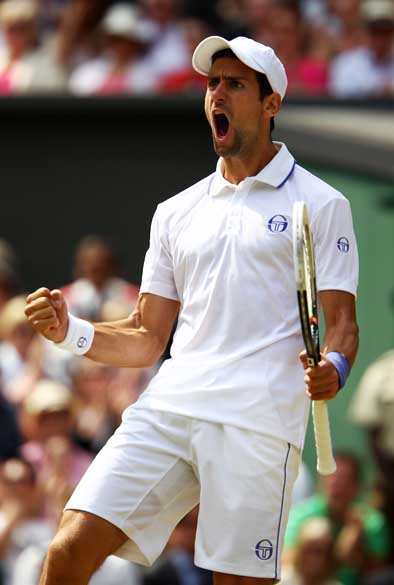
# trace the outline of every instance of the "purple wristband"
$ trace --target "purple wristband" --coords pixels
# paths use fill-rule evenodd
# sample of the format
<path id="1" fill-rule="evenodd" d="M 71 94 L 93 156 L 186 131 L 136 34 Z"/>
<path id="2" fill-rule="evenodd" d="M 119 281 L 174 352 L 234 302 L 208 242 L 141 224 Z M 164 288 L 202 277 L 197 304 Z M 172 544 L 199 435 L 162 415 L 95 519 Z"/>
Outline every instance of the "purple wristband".
<path id="1" fill-rule="evenodd" d="M 339 386 L 338 390 L 342 389 L 345 384 L 348 377 L 350 373 L 350 368 L 349 363 L 347 359 L 342 352 L 333 351 L 327 353 L 325 357 L 333 364 L 338 374 L 339 382 Z"/>

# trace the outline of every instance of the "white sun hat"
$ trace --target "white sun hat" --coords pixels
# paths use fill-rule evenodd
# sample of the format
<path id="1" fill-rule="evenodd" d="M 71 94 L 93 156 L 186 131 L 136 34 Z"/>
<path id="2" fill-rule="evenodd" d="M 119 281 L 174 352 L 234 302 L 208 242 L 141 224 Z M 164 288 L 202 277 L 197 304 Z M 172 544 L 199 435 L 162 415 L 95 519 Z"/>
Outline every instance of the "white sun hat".
<path id="1" fill-rule="evenodd" d="M 131 5 L 124 3 L 119 3 L 110 7 L 105 14 L 102 23 L 102 28 L 104 32 L 111 35 L 123 37 L 143 43 L 148 43 L 153 40 L 155 33 L 154 27 L 148 22 L 143 20 L 140 15 L 138 9 Z"/>
<path id="2" fill-rule="evenodd" d="M 287 84 L 287 78 L 284 66 L 278 58 L 272 48 L 246 37 L 237 37 L 231 40 L 227 40 L 219 36 L 210 36 L 203 40 L 195 49 L 192 59 L 192 64 L 195 70 L 202 74 L 207 75 L 212 65 L 212 56 L 217 52 L 224 49 L 230 49 L 242 63 L 258 72 L 265 74 L 274 92 L 280 93 L 282 100 L 286 92 Z"/>

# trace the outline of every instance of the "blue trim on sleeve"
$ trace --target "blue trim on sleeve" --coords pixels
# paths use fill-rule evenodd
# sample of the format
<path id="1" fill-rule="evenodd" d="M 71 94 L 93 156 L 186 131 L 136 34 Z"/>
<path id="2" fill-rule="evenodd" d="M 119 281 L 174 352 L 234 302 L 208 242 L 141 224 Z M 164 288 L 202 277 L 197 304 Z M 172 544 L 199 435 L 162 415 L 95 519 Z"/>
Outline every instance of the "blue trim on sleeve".
<path id="1" fill-rule="evenodd" d="M 284 468 L 284 478 L 282 492 L 281 505 L 279 519 L 277 535 L 276 542 L 275 567 L 275 578 L 278 578 L 277 563 L 278 565 L 279 542 L 279 539 L 281 527 L 281 522 L 282 518 L 283 508 L 285 492 L 287 477 L 287 465 L 291 446 L 288 442 L 288 448 L 285 461 Z"/>
<path id="2" fill-rule="evenodd" d="M 277 189 L 281 188 L 287 181 L 290 177 L 294 171 L 296 164 L 297 164 L 295 159 L 292 166 L 292 167 L 289 173 L 286 177 L 277 187 Z"/>

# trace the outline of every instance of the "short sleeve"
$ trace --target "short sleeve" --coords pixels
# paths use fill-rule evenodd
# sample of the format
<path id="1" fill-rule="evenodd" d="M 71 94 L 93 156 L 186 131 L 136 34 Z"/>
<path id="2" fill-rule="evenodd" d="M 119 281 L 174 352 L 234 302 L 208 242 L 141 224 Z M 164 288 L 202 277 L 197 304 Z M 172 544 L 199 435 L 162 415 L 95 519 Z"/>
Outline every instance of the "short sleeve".
<path id="1" fill-rule="evenodd" d="M 174 273 L 173 262 L 168 243 L 168 231 L 160 217 L 160 207 L 158 207 L 153 217 L 150 234 L 150 241 L 149 248 L 146 254 L 144 263 L 140 293 L 150 293 L 174 300 L 179 300 L 174 278 Z"/>
<path id="2" fill-rule="evenodd" d="M 356 239 L 354 233 L 350 206 L 347 200 L 343 198 L 336 198 L 331 200 L 319 210 L 312 229 L 314 236 L 317 290 L 342 290 L 356 295 L 358 283 L 358 255 Z"/>

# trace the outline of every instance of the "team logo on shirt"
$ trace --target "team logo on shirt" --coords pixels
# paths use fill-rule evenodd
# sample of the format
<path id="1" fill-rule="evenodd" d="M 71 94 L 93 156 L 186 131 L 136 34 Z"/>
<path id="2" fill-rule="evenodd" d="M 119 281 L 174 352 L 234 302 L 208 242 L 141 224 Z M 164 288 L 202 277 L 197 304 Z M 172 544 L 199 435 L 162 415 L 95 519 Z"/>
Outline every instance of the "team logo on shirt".
<path id="1" fill-rule="evenodd" d="M 277 214 L 279 215 L 275 215 L 269 219 L 268 224 L 268 228 L 271 232 L 276 233 L 284 232 L 286 230 L 288 226 L 288 222 L 285 216 L 281 215 Z"/>
<path id="2" fill-rule="evenodd" d="M 346 253 L 348 252 L 350 248 L 350 244 L 348 239 L 345 237 L 340 237 L 337 241 L 337 247 L 341 252 Z"/>
<path id="3" fill-rule="evenodd" d="M 256 544 L 255 548 L 255 552 L 258 559 L 265 561 L 270 559 L 273 553 L 273 547 L 272 543 L 268 540 L 267 539 L 263 539 Z"/>
<path id="4" fill-rule="evenodd" d="M 78 339 L 77 344 L 78 348 L 84 348 L 87 344 L 87 338 L 83 336 L 82 336 Z"/>

